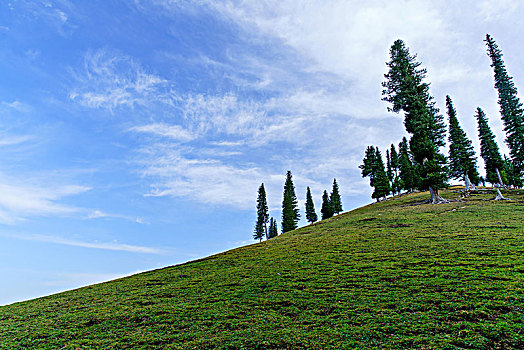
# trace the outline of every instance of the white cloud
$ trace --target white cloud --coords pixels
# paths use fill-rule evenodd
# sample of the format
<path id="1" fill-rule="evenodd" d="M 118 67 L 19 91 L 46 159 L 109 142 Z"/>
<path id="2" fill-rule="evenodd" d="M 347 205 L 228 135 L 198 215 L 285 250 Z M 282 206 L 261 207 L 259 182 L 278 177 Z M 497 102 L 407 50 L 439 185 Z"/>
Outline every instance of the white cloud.
<path id="1" fill-rule="evenodd" d="M 178 125 L 171 125 L 164 123 L 156 123 L 145 125 L 132 127 L 128 130 L 143 133 L 148 133 L 168 138 L 182 142 L 187 142 L 192 140 L 196 137 L 191 132 Z"/>
<path id="2" fill-rule="evenodd" d="M 144 218 L 138 217 L 128 216 L 130 215 L 115 214 L 107 213 L 100 210 L 91 210 L 87 216 L 88 219 L 104 219 L 109 218 L 120 219 L 138 223 L 139 224 L 148 224 L 148 223 Z"/>
<path id="3" fill-rule="evenodd" d="M 7 235 L 12 238 L 21 239 L 19 240 L 35 241 L 47 243 L 63 245 L 93 249 L 97 249 L 115 251 L 121 251 L 134 253 L 151 254 L 163 254 L 163 251 L 155 248 L 125 244 L 116 242 L 88 242 L 68 239 L 61 237 L 36 234 L 30 235 L 13 235 Z"/>
<path id="4" fill-rule="evenodd" d="M 21 112 L 27 112 L 31 110 L 30 106 L 17 100 L 15 100 L 11 102 L 7 102 L 3 101 L 2 104 L 2 105 L 7 107 L 10 109 L 15 110 Z"/>
<path id="5" fill-rule="evenodd" d="M 28 135 L 20 136 L 7 136 L 1 135 L 0 140 L 0 147 L 3 146 L 9 146 L 21 144 L 33 139 L 33 136 Z"/>
<path id="6" fill-rule="evenodd" d="M 495 3 L 488 0 L 484 0 L 477 3 L 480 13 L 485 19 L 487 21 L 493 21 L 501 19 L 503 17 L 511 17 L 512 14 L 518 12 L 517 8 L 521 7 L 522 4 L 517 1 L 509 0 L 499 0 Z"/>
<path id="7" fill-rule="evenodd" d="M 221 204 L 245 208 L 251 204 L 245 201 L 255 193 L 260 180 L 265 177 L 258 168 L 241 168 L 224 164 L 218 160 L 200 159 L 190 159 L 185 157 L 177 149 L 155 145 L 149 149 L 150 154 L 143 160 L 145 167 L 143 174 L 156 179 L 148 196 L 163 196 L 188 197 L 204 203 Z"/>
<path id="8" fill-rule="evenodd" d="M 0 223 L 4 223 L 11 224 L 28 216 L 71 215 L 78 212 L 82 209 L 72 206 L 62 204 L 61 200 L 65 197 L 79 194 L 90 190 L 90 187 L 74 185 L 33 184 L 29 181 L 22 184 L 11 178 L 0 176 Z"/>
<path id="9" fill-rule="evenodd" d="M 159 93 L 167 82 L 156 75 L 145 72 L 141 66 L 128 56 L 104 50 L 97 50 L 87 54 L 85 58 L 84 71 L 74 73 L 81 87 L 70 92 L 70 98 L 82 105 L 93 108 L 106 108 L 111 110 L 121 106 L 132 107 L 139 105 L 145 105 L 161 101 L 163 99 L 170 99 L 169 93 Z"/>
<path id="10" fill-rule="evenodd" d="M 185 196 L 207 203 L 228 203 L 244 208 L 249 207 L 259 182 L 267 180 L 280 188 L 283 175 L 276 175 L 288 169 L 299 175 L 296 183 L 324 188 L 328 180 L 336 177 L 345 196 L 354 196 L 369 191 L 366 180 L 361 180 L 358 168 L 366 145 L 371 144 L 384 148 L 393 143 L 397 144 L 405 133 L 402 116 L 388 113 L 381 94 L 389 46 L 400 37 L 428 70 L 428 81 L 438 106 L 443 107 L 445 94 L 451 94 L 461 118 L 461 122 L 471 138 L 477 136 L 473 110 L 480 104 L 493 120 L 498 137 L 502 139 L 492 87 L 492 74 L 482 41 L 487 18 L 493 25 L 502 15 L 509 16 L 512 3 L 491 4 L 493 9 L 477 2 L 441 3 L 427 0 L 415 1 L 267 1 L 263 2 L 229 1 L 224 2 L 206 1 L 193 2 L 164 0 L 154 2 L 153 10 L 147 2 L 136 1 L 138 8 L 148 14 L 163 5 L 162 14 L 184 11 L 206 10 L 240 29 L 246 45 L 226 46 L 220 59 L 203 51 L 187 59 L 167 51 L 164 58 L 176 60 L 186 59 L 211 71 L 218 70 L 220 79 L 232 84 L 232 89 L 200 92 L 173 91 L 174 83 L 167 78 L 148 73 L 132 58 L 99 52 L 87 57 L 88 88 L 72 97 L 86 106 L 112 108 L 118 107 L 151 106 L 161 102 L 177 115 L 171 118 L 149 116 L 150 120 L 127 129 L 152 136 L 154 143 L 142 144 L 140 160 L 144 175 L 153 178 L 152 196 Z M 264 48 L 266 55 L 256 55 L 254 48 Z M 193 148 L 180 147 L 179 143 L 190 142 Z M 140 75 L 150 77 L 137 85 Z"/>

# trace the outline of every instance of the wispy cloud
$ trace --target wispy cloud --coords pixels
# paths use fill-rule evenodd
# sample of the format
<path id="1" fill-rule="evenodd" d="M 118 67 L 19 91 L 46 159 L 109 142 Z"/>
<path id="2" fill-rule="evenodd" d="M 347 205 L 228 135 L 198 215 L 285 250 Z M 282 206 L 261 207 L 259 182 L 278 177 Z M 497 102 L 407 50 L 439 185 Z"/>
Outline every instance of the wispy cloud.
<path id="1" fill-rule="evenodd" d="M 163 254 L 164 252 L 158 249 L 144 246 L 131 245 L 117 242 L 90 242 L 74 240 L 56 236 L 41 235 L 37 234 L 31 235 L 13 235 L 7 235 L 11 238 L 15 238 L 21 240 L 34 241 L 55 244 L 71 246 L 91 249 L 95 249 L 115 251 L 120 251 L 133 253 L 152 254 Z"/>
<path id="2" fill-rule="evenodd" d="M 111 110 L 122 106 L 131 107 L 153 103 L 169 97 L 164 92 L 160 94 L 161 89 L 165 86 L 166 81 L 154 74 L 148 73 L 134 60 L 130 57 L 119 53 L 100 49 L 100 50 L 88 52 L 85 57 L 84 70 L 79 72 L 73 72 L 79 83 L 79 88 L 70 92 L 70 98 L 84 106 L 95 108 L 106 108 Z"/>
<path id="3" fill-rule="evenodd" d="M 106 218 L 111 219 L 120 219 L 129 221 L 134 222 L 140 224 L 147 224 L 150 223 L 143 218 L 139 217 L 128 216 L 130 215 L 115 214 L 107 213 L 100 210 L 91 210 L 87 216 L 88 219 L 102 219 Z"/>
<path id="4" fill-rule="evenodd" d="M 191 132 L 185 129 L 179 125 L 171 125 L 164 123 L 155 123 L 151 124 L 133 127 L 128 130 L 143 133 L 147 133 L 159 136 L 166 137 L 178 141 L 185 142 L 193 140 L 196 137 Z"/>
<path id="5" fill-rule="evenodd" d="M 18 136 L 7 136 L 1 135 L 0 140 L 0 147 L 3 146 L 8 146 L 17 145 L 23 143 L 24 143 L 33 139 L 33 136 L 28 135 Z"/>
<path id="6" fill-rule="evenodd" d="M 30 106 L 24 103 L 17 100 L 13 100 L 15 101 L 9 102 L 3 101 L 1 104 L 6 107 L 12 110 L 15 110 L 21 112 L 27 112 L 31 110 Z"/>
<path id="7" fill-rule="evenodd" d="M 220 56 L 201 51 L 188 58 L 178 53 L 163 52 L 164 59 L 199 67 L 227 88 L 178 91 L 173 76 L 165 76 L 145 70 L 138 61 L 128 56 L 101 51 L 92 52 L 86 56 L 85 88 L 76 90 L 71 96 L 77 102 L 93 108 L 133 108 L 138 105 L 146 107 L 147 120 L 126 126 L 126 130 L 149 136 L 140 143 L 138 159 L 143 175 L 151 179 L 150 196 L 183 196 L 207 203 L 228 203 L 243 208 L 249 207 L 259 182 L 275 179 L 274 188 L 280 187 L 281 174 L 290 169 L 303 177 L 302 184 L 320 188 L 335 176 L 345 195 L 354 196 L 369 191 L 357 170 L 366 145 L 374 144 L 382 148 L 398 142 L 405 133 L 401 116 L 389 114 L 380 95 L 390 46 L 395 39 L 402 38 L 428 69 L 429 80 L 438 105 L 442 105 L 446 94 L 452 94 L 461 110 L 470 111 L 487 100 L 490 93 L 478 92 L 478 86 L 492 87 L 489 64 L 481 60 L 485 57 L 480 38 L 472 38 L 473 29 L 462 24 L 456 13 L 467 14 L 481 21 L 498 15 L 511 4 L 507 1 L 489 14 L 477 11 L 485 5 L 468 2 L 446 5 L 430 1 L 373 1 L 360 3 L 343 1 L 279 1 L 249 2 L 232 0 L 227 2 L 203 1 L 196 2 L 160 0 L 152 2 L 135 1 L 137 8 L 148 15 L 203 11 L 242 32 L 242 44 L 225 42 Z M 470 134 L 475 135 L 474 119 L 463 123 Z M 161 116 L 154 114 L 160 103 L 168 112 Z M 473 40 L 479 40 L 479 45 L 467 44 Z"/>
<path id="8" fill-rule="evenodd" d="M 26 183 L 22 184 L 15 180 L 1 175 L 0 180 L 0 222 L 5 223 L 13 223 L 29 216 L 67 215 L 71 215 L 80 211 L 77 207 L 62 204 L 61 200 L 65 197 L 79 194 L 90 190 L 90 187 L 75 185 L 63 185 L 55 186 L 51 184 L 44 185 L 30 184 Z"/>

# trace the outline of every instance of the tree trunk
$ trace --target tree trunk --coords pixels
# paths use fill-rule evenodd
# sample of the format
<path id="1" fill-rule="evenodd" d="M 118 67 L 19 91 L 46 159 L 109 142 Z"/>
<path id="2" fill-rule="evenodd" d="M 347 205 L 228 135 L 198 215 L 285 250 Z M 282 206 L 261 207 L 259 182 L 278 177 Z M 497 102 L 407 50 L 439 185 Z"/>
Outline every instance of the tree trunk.
<path id="1" fill-rule="evenodd" d="M 504 187 L 504 186 L 500 173 L 498 168 L 495 169 L 499 180 L 499 185 L 500 187 Z"/>
<path id="2" fill-rule="evenodd" d="M 438 194 L 438 189 L 435 191 L 430 185 L 429 189 L 431 197 L 429 203 L 433 204 L 448 203 L 450 202 L 443 198 Z"/>
<path id="3" fill-rule="evenodd" d="M 501 193 L 499 188 L 497 188 L 497 196 L 492 200 L 510 200 L 509 198 L 505 198 Z"/>
<path id="4" fill-rule="evenodd" d="M 465 173 L 465 191 L 468 192 L 475 189 L 475 185 L 471 183 L 471 182 L 467 173 Z"/>

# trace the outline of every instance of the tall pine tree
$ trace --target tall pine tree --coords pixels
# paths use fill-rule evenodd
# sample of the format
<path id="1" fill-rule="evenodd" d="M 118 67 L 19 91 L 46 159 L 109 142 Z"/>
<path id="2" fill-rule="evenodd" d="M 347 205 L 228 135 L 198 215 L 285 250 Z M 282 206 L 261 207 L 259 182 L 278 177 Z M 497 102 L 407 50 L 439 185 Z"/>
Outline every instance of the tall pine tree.
<path id="1" fill-rule="evenodd" d="M 504 162 L 499 151 L 499 148 L 495 141 L 495 137 L 490 128 L 488 122 L 486 115 L 480 107 L 478 107 L 476 117 L 478 125 L 479 138 L 480 142 L 480 154 L 484 161 L 486 173 L 486 181 L 491 182 L 489 183 L 503 185 L 505 176 L 503 166 L 504 166 Z M 497 173 L 498 171 L 501 177 L 499 177 Z"/>
<path id="2" fill-rule="evenodd" d="M 471 141 L 467 138 L 466 134 L 460 126 L 452 100 L 448 95 L 446 98 L 447 113 L 449 117 L 449 162 L 450 174 L 452 178 L 464 180 L 466 185 L 466 191 L 471 190 L 470 181 L 477 186 L 479 182 L 479 174 L 477 170 L 475 153 Z"/>
<path id="3" fill-rule="evenodd" d="M 334 214 L 338 214 L 343 211 L 340 193 L 339 192 L 339 187 L 337 182 L 335 178 L 333 181 L 332 191 L 330 195 L 330 200 Z"/>
<path id="4" fill-rule="evenodd" d="M 269 217 L 267 201 L 265 189 L 263 182 L 258 189 L 257 208 L 257 219 L 256 223 L 253 238 L 261 241 L 264 236 L 268 238 L 267 224 Z"/>
<path id="5" fill-rule="evenodd" d="M 315 211 L 314 203 L 312 199 L 312 198 L 309 186 L 307 189 L 305 207 L 306 218 L 308 222 L 313 223 L 317 221 L 318 219 L 317 215 Z"/>
<path id="6" fill-rule="evenodd" d="M 517 89 L 513 82 L 513 78 L 508 74 L 502 57 L 502 53 L 495 41 L 488 33 L 485 40 L 487 47 L 488 55 L 491 59 L 494 72 L 495 87 L 498 91 L 500 111 L 502 119 L 504 123 L 504 129 L 506 133 L 506 141 L 510 150 L 510 154 L 516 174 L 521 178 L 524 174 L 524 115 L 523 106 L 518 97 Z"/>
<path id="7" fill-rule="evenodd" d="M 282 232 L 284 233 L 296 229 L 300 217 L 297 198 L 296 196 L 294 184 L 293 184 L 291 171 L 287 171 L 286 180 L 284 186 L 282 208 Z"/>
<path id="8" fill-rule="evenodd" d="M 388 109 L 396 113 L 404 111 L 404 124 L 407 132 L 411 134 L 410 147 L 420 179 L 419 188 L 423 190 L 429 189 L 431 194 L 431 203 L 438 203 L 444 201 L 438 194 L 438 190 L 447 186 L 447 169 L 445 156 L 440 153 L 440 148 L 444 146 L 445 128 L 443 117 L 435 106 L 433 98 L 429 93 L 429 84 L 424 82 L 426 75 L 426 69 L 420 67 L 421 63 L 416 61 L 416 55 L 412 56 L 402 40 L 396 40 L 390 50 L 391 61 L 387 63 L 389 70 L 385 75 L 386 81 L 382 82 L 383 89 L 383 100 L 392 104 Z"/>
<path id="9" fill-rule="evenodd" d="M 321 208 L 322 220 L 324 220 L 333 216 L 334 212 L 333 211 L 333 207 L 328 194 L 326 190 L 324 190 L 322 198 L 322 206 Z"/>

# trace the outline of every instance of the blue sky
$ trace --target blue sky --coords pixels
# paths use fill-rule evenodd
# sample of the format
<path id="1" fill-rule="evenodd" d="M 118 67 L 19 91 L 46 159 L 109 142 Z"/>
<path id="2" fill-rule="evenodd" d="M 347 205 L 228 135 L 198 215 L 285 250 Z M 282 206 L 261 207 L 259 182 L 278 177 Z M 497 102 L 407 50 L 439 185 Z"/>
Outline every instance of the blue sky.
<path id="1" fill-rule="evenodd" d="M 0 305 L 60 291 L 137 272 L 183 262 L 252 242 L 257 187 L 265 182 L 272 216 L 280 220 L 279 209 L 286 170 L 292 170 L 302 210 L 306 186 L 310 186 L 318 209 L 323 189 L 330 189 L 333 177 L 338 178 L 345 210 L 368 203 L 371 190 L 358 169 L 366 145 L 375 144 L 382 148 L 399 142 L 404 133 L 401 117 L 389 114 L 379 96 L 389 48 L 394 39 L 403 38 L 426 68 L 438 106 L 443 110 L 446 93 L 453 98 L 462 124 L 478 148 L 473 114 L 477 105 L 484 108 L 498 137 L 499 145 L 505 151 L 489 59 L 485 53 L 483 38 L 488 31 L 502 48 L 507 66 L 517 85 L 524 86 L 524 71 L 519 58 L 524 51 L 522 5 L 514 1 L 460 1 L 435 4 L 431 1 L 199 1 L 151 0 L 121 1 L 13 0 L 0 3 L 0 280 Z"/>

